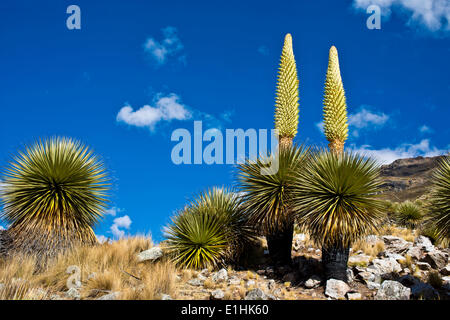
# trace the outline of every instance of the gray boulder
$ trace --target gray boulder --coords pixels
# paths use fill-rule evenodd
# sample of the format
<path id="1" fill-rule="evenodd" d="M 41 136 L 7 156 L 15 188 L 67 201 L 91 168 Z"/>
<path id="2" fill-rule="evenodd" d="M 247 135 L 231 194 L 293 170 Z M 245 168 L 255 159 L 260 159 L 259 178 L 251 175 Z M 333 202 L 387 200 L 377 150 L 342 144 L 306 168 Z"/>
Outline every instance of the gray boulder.
<path id="1" fill-rule="evenodd" d="M 212 276 L 212 280 L 217 283 L 222 282 L 226 282 L 228 279 L 228 274 L 226 269 L 223 268 L 217 272 Z"/>
<path id="2" fill-rule="evenodd" d="M 409 300 L 411 293 L 411 289 L 404 286 L 400 283 L 396 281 L 387 280 L 382 283 L 375 296 L 375 300 Z"/>
<path id="3" fill-rule="evenodd" d="M 213 300 L 220 300 L 224 299 L 224 292 L 222 290 L 218 289 L 213 291 L 212 291 L 210 295 L 210 299 Z"/>
<path id="4" fill-rule="evenodd" d="M 400 272 L 402 269 L 400 264 L 393 258 L 388 258 L 386 259 L 375 259 L 372 261 L 372 265 L 367 268 L 367 270 L 373 270 L 372 272 L 376 274 L 381 274 L 381 275 L 385 274 L 396 273 Z"/>
<path id="5" fill-rule="evenodd" d="M 73 287 L 66 291 L 65 296 L 70 299 L 79 300 L 80 300 L 81 296 L 78 290 L 74 287 Z"/>
<path id="6" fill-rule="evenodd" d="M 321 282 L 321 280 L 320 278 L 316 276 L 313 276 L 305 282 L 305 287 L 309 289 L 315 288 L 319 286 Z"/>
<path id="7" fill-rule="evenodd" d="M 334 279 L 330 279 L 326 281 L 325 295 L 330 298 L 335 299 L 345 299 L 345 297 L 346 293 L 350 291 L 350 287 L 343 281 Z"/>
<path id="8" fill-rule="evenodd" d="M 386 251 L 388 252 L 401 254 L 405 252 L 411 247 L 412 247 L 412 243 L 408 242 L 405 240 L 399 237 L 393 236 L 382 236 L 382 240 L 384 241 L 386 247 Z"/>
<path id="9" fill-rule="evenodd" d="M 261 289 L 257 288 L 255 289 L 253 289 L 248 292 L 247 293 L 244 299 L 247 300 L 267 300 L 268 298 L 267 296 Z"/>
<path id="10" fill-rule="evenodd" d="M 104 295 L 96 299 L 97 300 L 118 300 L 120 296 L 120 292 L 111 292 L 111 293 Z"/>
<path id="11" fill-rule="evenodd" d="M 204 282 L 203 280 L 196 278 L 194 279 L 192 279 L 187 282 L 189 285 L 194 286 L 202 286 Z"/>
<path id="12" fill-rule="evenodd" d="M 448 259 L 446 255 L 443 252 L 436 250 L 429 252 L 425 255 L 426 256 L 419 261 L 424 262 L 425 262 L 429 264 L 433 269 L 439 269 L 443 268 L 447 265 Z"/>
<path id="13" fill-rule="evenodd" d="M 449 276 L 450 274 L 450 265 L 447 265 L 447 266 L 441 269 L 440 272 L 443 276 Z"/>
<path id="14" fill-rule="evenodd" d="M 155 247 L 151 247 L 153 248 L 140 252 L 137 256 L 137 258 L 139 262 L 149 261 L 153 261 L 152 262 L 157 260 L 163 256 L 163 252 L 161 248 L 157 246 Z"/>

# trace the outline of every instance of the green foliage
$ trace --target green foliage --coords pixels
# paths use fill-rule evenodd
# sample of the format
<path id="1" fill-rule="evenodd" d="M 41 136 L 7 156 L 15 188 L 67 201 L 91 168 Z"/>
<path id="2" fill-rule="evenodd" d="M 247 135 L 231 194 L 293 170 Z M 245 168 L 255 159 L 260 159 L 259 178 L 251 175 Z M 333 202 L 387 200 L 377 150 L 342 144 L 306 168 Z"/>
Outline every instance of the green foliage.
<path id="1" fill-rule="evenodd" d="M 109 188 L 109 181 L 103 164 L 95 154 L 80 142 L 67 138 L 57 137 L 39 141 L 17 154 L 3 173 L 3 185 L 1 193 L 2 203 L 4 207 L 1 217 L 11 224 L 7 232 L 12 235 L 14 248 L 35 253 L 50 254 L 59 249 L 70 248 L 76 243 L 96 243 L 96 238 L 92 228 L 102 216 L 107 202 L 107 192 Z"/>
<path id="2" fill-rule="evenodd" d="M 275 231 L 282 230 L 285 225 L 290 225 L 293 221 L 293 215 L 290 209 L 290 203 L 294 181 L 294 173 L 301 168 L 307 158 L 308 150 L 303 147 L 291 146 L 292 147 L 280 149 L 279 153 L 272 155 L 270 159 L 278 159 L 278 171 L 273 175 L 267 167 L 268 159 L 259 159 L 255 162 L 246 161 L 246 163 L 239 165 L 239 173 L 238 175 L 240 190 L 243 194 L 243 205 L 245 210 L 249 216 L 250 221 L 262 232 L 267 235 Z"/>
<path id="3" fill-rule="evenodd" d="M 284 41 L 278 75 L 278 79 L 276 93 L 275 129 L 278 129 L 281 137 L 286 137 L 293 138 L 297 134 L 299 106 L 299 96 L 298 91 L 299 83 L 298 79 L 295 59 L 292 46 L 292 38 L 290 34 L 287 34 Z"/>
<path id="4" fill-rule="evenodd" d="M 338 148 L 343 148 L 343 145 L 348 135 L 347 110 L 345 93 L 341 77 L 337 50 L 333 45 L 329 52 L 329 61 L 325 84 L 324 100 L 323 102 L 324 106 L 323 110 L 324 120 L 324 129 L 327 140 L 331 142 L 338 143 Z"/>
<path id="5" fill-rule="evenodd" d="M 413 202 L 409 201 L 405 201 L 399 205 L 396 209 L 395 216 L 396 220 L 399 225 L 414 229 L 422 222 L 423 218 L 422 208 Z"/>
<path id="6" fill-rule="evenodd" d="M 179 213 L 172 219 L 172 223 L 165 230 L 169 250 L 173 255 L 176 263 L 182 266 L 199 269 L 210 266 L 215 267 L 224 264 L 229 261 L 236 261 L 239 256 L 244 245 L 255 240 L 253 230 L 242 210 L 239 196 L 235 193 L 225 189 L 214 188 L 200 194 L 198 198 L 192 201 Z"/>
<path id="7" fill-rule="evenodd" d="M 440 240 L 450 240 L 450 155 L 443 158 L 433 174 L 432 178 L 433 184 L 433 190 L 430 201 L 431 201 L 431 208 L 430 212 L 431 218 L 430 223 L 433 224 L 436 231 L 436 237 Z"/>
<path id="8" fill-rule="evenodd" d="M 293 208 L 298 216 L 298 223 L 306 228 L 312 240 L 327 247 L 340 246 L 348 247 L 352 243 L 368 233 L 373 232 L 381 216 L 382 202 L 378 200 L 376 194 L 380 191 L 381 181 L 379 177 L 379 167 L 374 160 L 346 152 L 339 155 L 326 151 L 314 152 L 311 158 L 297 173 L 293 191 Z"/>

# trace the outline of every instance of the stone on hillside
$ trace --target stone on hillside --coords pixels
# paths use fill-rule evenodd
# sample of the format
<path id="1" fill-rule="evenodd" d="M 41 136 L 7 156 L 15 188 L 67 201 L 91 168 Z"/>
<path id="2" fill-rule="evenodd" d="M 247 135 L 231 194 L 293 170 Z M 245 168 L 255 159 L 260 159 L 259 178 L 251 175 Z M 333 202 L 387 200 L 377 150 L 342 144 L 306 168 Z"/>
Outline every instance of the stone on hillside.
<path id="1" fill-rule="evenodd" d="M 400 254 L 406 252 L 411 246 L 412 248 L 412 243 L 409 242 L 399 237 L 393 236 L 382 236 L 382 240 L 383 240 L 386 246 L 386 251 L 393 253 L 397 253 Z"/>
<path id="2" fill-rule="evenodd" d="M 212 291 L 210 295 L 210 299 L 213 300 L 220 300 L 224 299 L 224 295 L 225 296 L 223 291 L 219 289 Z"/>
<path id="3" fill-rule="evenodd" d="M 304 234 L 296 234 L 293 239 L 293 244 L 292 246 L 295 251 L 299 251 L 303 246 L 306 239 L 306 235 Z"/>
<path id="4" fill-rule="evenodd" d="M 226 269 L 223 268 L 217 272 L 212 276 L 212 280 L 217 283 L 222 282 L 226 282 L 228 279 L 228 274 Z"/>
<path id="5" fill-rule="evenodd" d="M 367 255 L 363 254 L 358 254 L 360 255 L 354 255 L 350 257 L 349 256 L 348 263 L 349 265 L 366 266 L 369 264 L 371 257 Z"/>
<path id="6" fill-rule="evenodd" d="M 330 279 L 326 281 L 325 295 L 330 298 L 335 299 L 345 299 L 345 296 L 348 291 L 350 291 L 350 287 L 343 281 L 334 279 Z"/>
<path id="7" fill-rule="evenodd" d="M 405 257 L 402 255 L 395 253 L 389 253 L 388 251 L 385 255 L 385 257 L 390 258 L 392 258 L 398 262 L 403 261 L 405 261 Z"/>
<path id="8" fill-rule="evenodd" d="M 382 283 L 375 296 L 375 300 L 409 300 L 410 298 L 411 290 L 400 283 L 396 281 L 387 280 Z"/>
<path id="9" fill-rule="evenodd" d="M 411 296 L 416 299 L 434 300 L 439 299 L 439 293 L 430 285 L 426 283 L 420 282 L 411 287 Z"/>
<path id="10" fill-rule="evenodd" d="M 353 271 L 351 268 L 347 268 L 347 270 L 346 270 L 348 282 L 353 282 L 355 278 Z"/>
<path id="11" fill-rule="evenodd" d="M 320 278 L 316 276 L 313 276 L 305 282 L 305 287 L 309 289 L 315 288 L 319 286 L 321 282 L 321 280 Z"/>
<path id="12" fill-rule="evenodd" d="M 276 280 L 270 279 L 267 284 L 268 289 L 271 290 L 275 288 L 275 281 Z"/>
<path id="13" fill-rule="evenodd" d="M 173 300 L 171 296 L 167 294 L 162 294 L 161 299 L 162 300 Z"/>
<path id="14" fill-rule="evenodd" d="M 248 292 L 247 293 L 244 299 L 247 300 L 267 300 L 267 296 L 266 295 L 261 289 L 257 288 L 255 289 L 253 289 Z"/>
<path id="15" fill-rule="evenodd" d="M 361 297 L 361 293 L 357 292 L 350 292 L 348 293 L 347 294 L 347 299 L 350 300 L 361 300 L 362 296 Z"/>
<path id="16" fill-rule="evenodd" d="M 228 284 L 231 285 L 239 285 L 241 283 L 241 279 L 239 277 L 233 276 L 228 279 Z"/>
<path id="17" fill-rule="evenodd" d="M 369 281 L 368 283 L 367 281 L 367 285 L 366 283 L 368 289 L 373 290 L 378 290 L 380 287 L 380 283 L 374 282 Z"/>
<path id="18" fill-rule="evenodd" d="M 421 282 L 420 280 L 411 275 L 405 275 L 401 277 L 398 280 L 401 284 L 405 286 L 410 287 L 417 284 Z"/>
<path id="19" fill-rule="evenodd" d="M 118 300 L 120 296 L 120 292 L 111 292 L 111 293 L 104 295 L 96 299 L 97 300 Z"/>
<path id="20" fill-rule="evenodd" d="M 192 279 L 187 282 L 189 285 L 196 286 L 202 286 L 204 282 L 203 280 L 196 278 L 194 279 Z"/>
<path id="21" fill-rule="evenodd" d="M 361 271 L 363 272 L 359 272 L 356 276 L 356 278 L 362 280 L 367 283 L 370 282 L 379 282 L 381 279 L 379 275 L 380 274 L 375 274 L 369 271 Z"/>
<path id="22" fill-rule="evenodd" d="M 450 265 L 445 266 L 444 268 L 440 269 L 440 273 L 445 276 L 449 276 L 450 274 Z"/>
<path id="23" fill-rule="evenodd" d="M 401 271 L 402 270 L 401 266 L 395 259 L 391 258 L 386 258 L 388 259 L 374 259 L 371 266 L 366 269 L 371 270 L 373 270 L 373 266 L 376 270 L 378 270 L 379 274 L 383 275 L 384 274 L 397 273 Z"/>
<path id="24" fill-rule="evenodd" d="M 254 287 L 256 284 L 257 283 L 253 280 L 249 280 L 245 283 L 245 287 L 247 288 Z"/>
<path id="25" fill-rule="evenodd" d="M 152 261 L 152 262 L 157 260 L 163 256 L 163 252 L 161 248 L 157 246 L 155 247 L 153 247 L 150 249 L 140 252 L 137 257 L 139 262 L 148 261 Z"/>
<path id="26" fill-rule="evenodd" d="M 82 297 L 77 289 L 73 287 L 74 288 L 71 288 L 65 293 L 66 297 L 71 299 L 78 300 Z"/>
<path id="27" fill-rule="evenodd" d="M 376 244 L 379 239 L 380 238 L 376 235 L 368 235 L 366 238 L 366 242 L 369 244 Z"/>
<path id="28" fill-rule="evenodd" d="M 431 270 L 431 265 L 426 262 L 417 262 L 416 265 L 420 270 L 427 271 Z"/>
<path id="29" fill-rule="evenodd" d="M 419 261 L 423 262 L 427 262 L 434 269 L 440 269 L 446 266 L 448 261 L 447 257 L 444 253 L 437 250 L 428 253 L 426 256 Z"/>
<path id="30" fill-rule="evenodd" d="M 429 252 L 434 251 L 435 247 L 434 246 L 428 237 L 422 236 L 420 236 L 416 238 L 414 242 L 414 245 L 427 252 Z"/>
<path id="31" fill-rule="evenodd" d="M 413 259 L 418 260 L 422 258 L 423 256 L 423 254 L 420 248 L 416 246 L 409 248 L 408 250 L 405 255 L 405 256 L 408 255 L 412 257 Z"/>

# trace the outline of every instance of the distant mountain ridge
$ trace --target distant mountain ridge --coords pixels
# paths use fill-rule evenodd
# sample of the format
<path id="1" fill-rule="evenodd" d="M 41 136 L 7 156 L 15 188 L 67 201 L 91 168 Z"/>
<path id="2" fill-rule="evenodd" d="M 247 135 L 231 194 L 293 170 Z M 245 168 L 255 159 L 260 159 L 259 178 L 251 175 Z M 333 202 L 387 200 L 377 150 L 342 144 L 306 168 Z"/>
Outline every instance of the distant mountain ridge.
<path id="1" fill-rule="evenodd" d="M 398 159 L 388 165 L 383 165 L 381 168 L 381 176 L 384 182 L 383 185 L 384 190 L 382 197 L 389 200 L 398 202 L 402 201 L 419 199 L 430 192 L 431 182 L 431 176 L 433 171 L 438 165 L 440 160 L 446 156 L 424 157 L 418 156 L 420 157 L 412 158 Z"/>

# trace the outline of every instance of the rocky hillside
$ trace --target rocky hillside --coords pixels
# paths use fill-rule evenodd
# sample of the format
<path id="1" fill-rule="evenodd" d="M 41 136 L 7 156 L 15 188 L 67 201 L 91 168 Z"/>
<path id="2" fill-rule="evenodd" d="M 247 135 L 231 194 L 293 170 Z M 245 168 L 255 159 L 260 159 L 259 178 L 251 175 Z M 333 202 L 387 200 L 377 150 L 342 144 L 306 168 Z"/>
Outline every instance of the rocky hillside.
<path id="1" fill-rule="evenodd" d="M 437 166 L 440 160 L 444 156 L 437 156 L 435 157 L 420 157 L 403 159 L 399 159 L 388 165 L 382 166 L 381 173 L 384 182 L 383 186 L 385 190 L 383 197 L 389 200 L 399 202 L 407 200 L 414 200 L 425 196 L 429 193 L 431 184 L 430 179 L 433 171 Z"/>

